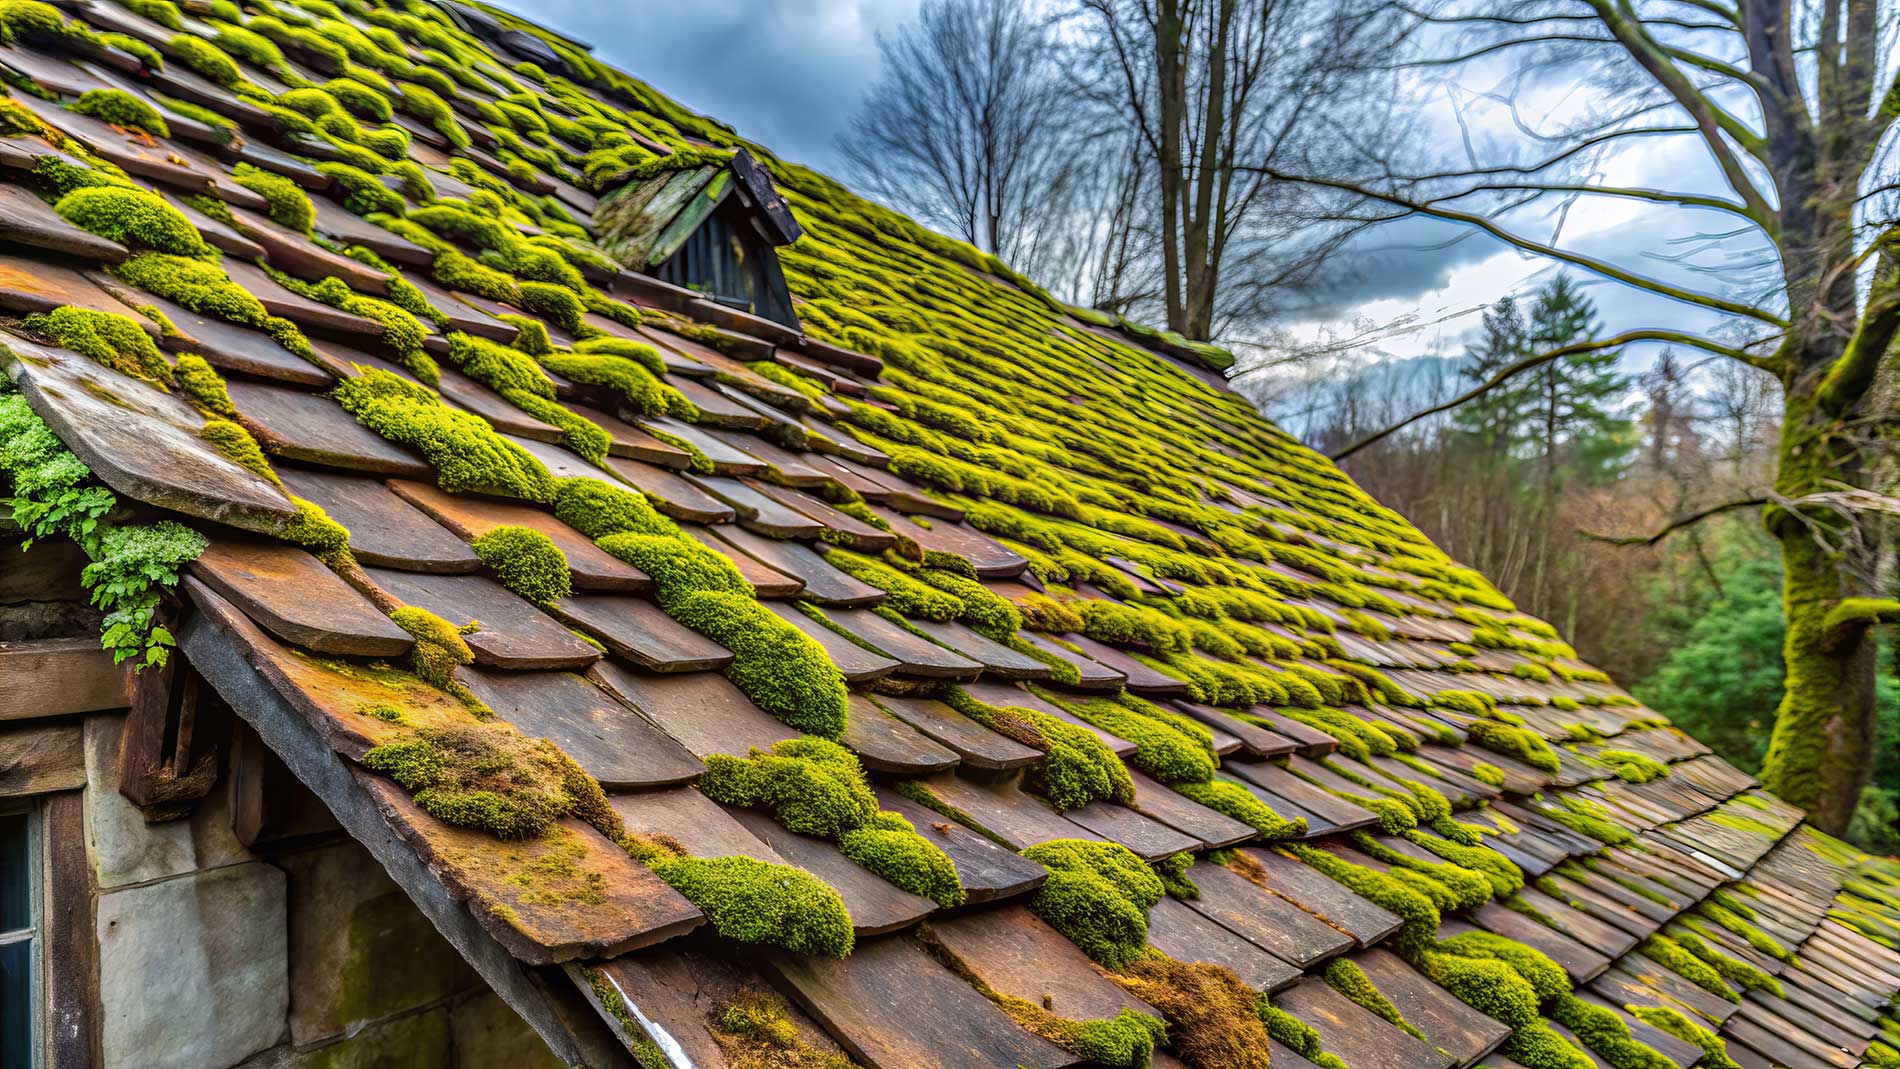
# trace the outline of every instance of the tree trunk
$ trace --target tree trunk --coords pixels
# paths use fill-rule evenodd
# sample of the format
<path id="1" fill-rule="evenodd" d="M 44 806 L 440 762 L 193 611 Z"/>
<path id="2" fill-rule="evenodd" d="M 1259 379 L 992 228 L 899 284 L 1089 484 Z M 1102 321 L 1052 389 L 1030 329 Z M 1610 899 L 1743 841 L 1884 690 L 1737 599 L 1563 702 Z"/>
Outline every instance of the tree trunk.
<path id="1" fill-rule="evenodd" d="M 1168 327 L 1174 331 L 1183 328 L 1185 312 L 1182 285 L 1180 230 L 1183 204 L 1182 137 L 1185 120 L 1185 76 L 1182 51 L 1184 29 L 1179 0 L 1159 0 L 1155 36 L 1158 105 L 1160 134 L 1159 182 L 1162 201 L 1162 228 L 1164 289 Z"/>
<path id="2" fill-rule="evenodd" d="M 1768 508 L 1767 525 L 1781 544 L 1784 574 L 1783 590 L 1785 686 L 1760 779 L 1776 795 L 1807 810 L 1812 823 L 1831 834 L 1844 834 L 1870 773 L 1876 744 L 1875 633 L 1872 628 L 1829 629 L 1828 616 L 1844 599 L 1866 595 L 1865 585 L 1839 553 L 1816 542 L 1816 526 L 1841 522 L 1825 513 L 1798 517 L 1777 506 Z M 1835 483 L 1857 484 L 1860 466 L 1852 446 L 1840 444 L 1840 426 L 1816 408 L 1809 389 L 1798 384 L 1787 391 L 1776 490 L 1782 497 L 1793 499 L 1825 490 Z"/>

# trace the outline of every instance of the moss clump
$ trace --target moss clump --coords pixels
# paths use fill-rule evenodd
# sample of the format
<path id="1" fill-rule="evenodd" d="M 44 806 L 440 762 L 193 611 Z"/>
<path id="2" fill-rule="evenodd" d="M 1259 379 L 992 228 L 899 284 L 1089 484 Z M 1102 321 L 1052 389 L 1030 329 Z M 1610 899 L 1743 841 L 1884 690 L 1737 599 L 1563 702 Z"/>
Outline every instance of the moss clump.
<path id="1" fill-rule="evenodd" d="M 230 279 L 220 267 L 202 260 L 149 251 L 108 269 L 132 285 L 180 305 L 192 311 L 263 330 L 287 350 L 310 360 L 314 355 L 309 343 L 294 324 L 269 314 L 260 301 Z"/>
<path id="2" fill-rule="evenodd" d="M 1198 1069 L 1266 1069 L 1269 1063 L 1268 1032 L 1255 1006 L 1259 998 L 1229 968 L 1209 962 L 1182 962 L 1150 949 L 1123 971 L 1110 977 L 1162 1012 L 1166 1021 L 1168 1046 L 1181 1060 Z"/>
<path id="3" fill-rule="evenodd" d="M 571 573 L 565 554 L 546 534 L 528 527 L 505 525 L 497 527 L 474 539 L 471 546 L 482 561 L 505 587 L 532 603 L 545 606 L 572 594 Z"/>
<path id="4" fill-rule="evenodd" d="M 218 254 L 203 239 L 196 227 L 180 212 L 155 194 L 133 188 L 118 186 L 91 186 L 74 189 L 62 196 L 54 206 L 59 215 L 74 225 L 100 236 L 133 247 L 183 257 L 214 260 Z"/>
<path id="5" fill-rule="evenodd" d="M 541 463 L 525 450 L 501 437 L 480 417 L 446 407 L 429 391 L 387 371 L 373 369 L 338 384 L 333 395 L 361 423 L 386 438 L 418 448 L 436 469 L 439 486 L 452 492 L 476 491 L 546 503 L 554 500 L 556 481 Z"/>
<path id="6" fill-rule="evenodd" d="M 742 856 L 709 858 L 680 857 L 649 862 L 654 871 L 701 910 L 721 936 L 743 942 L 773 945 L 801 954 L 845 957 L 854 943 L 852 920 L 836 891 L 803 869 Z"/>
<path id="7" fill-rule="evenodd" d="M 1323 1069 L 1350 1069 L 1337 1055 L 1322 1050 L 1318 1032 L 1309 1025 L 1283 1010 L 1271 1004 L 1267 995 L 1261 994 L 1256 997 L 1255 1008 L 1256 1014 L 1272 1038 Z"/>
<path id="8" fill-rule="evenodd" d="M 1567 793 L 1556 796 L 1556 805 L 1546 805 L 1539 810 L 1542 814 L 1573 830 L 1611 846 L 1622 846 L 1635 842 L 1635 834 L 1614 821 L 1608 810 L 1600 804 L 1590 799 Z"/>
<path id="9" fill-rule="evenodd" d="M 1741 995 L 1728 986 L 1719 972 L 1673 939 L 1663 935 L 1654 935 L 1645 940 L 1641 947 L 1641 954 L 1699 987 L 1729 1002 L 1740 1003 Z"/>
<path id="10" fill-rule="evenodd" d="M 1613 1011 L 1593 1004 L 1566 993 L 1554 1000 L 1549 1008 L 1550 1018 L 1570 1029 L 1584 1045 L 1616 1069 L 1675 1069 L 1675 1064 L 1650 1047 L 1633 1038 L 1626 1022 Z"/>
<path id="11" fill-rule="evenodd" d="M 1204 783 L 1179 783 L 1172 786 L 1175 791 L 1196 802 L 1255 828 L 1266 839 L 1296 839 L 1304 836 L 1309 828 L 1305 816 L 1285 819 L 1239 783 L 1216 777 Z"/>
<path id="12" fill-rule="evenodd" d="M 72 111 L 97 118 L 112 125 L 162 138 L 171 136 L 169 127 L 153 106 L 125 91 L 116 89 L 92 89 L 84 92 L 69 107 Z"/>
<path id="13" fill-rule="evenodd" d="M 1704 1055 L 1694 1063 L 1693 1069 L 1741 1069 L 1741 1065 L 1728 1055 L 1725 1039 L 1673 1008 L 1662 1006 L 1640 1006 L 1631 1004 L 1624 1007 L 1634 1018 L 1703 1049 Z"/>
<path id="14" fill-rule="evenodd" d="M 530 839 L 548 830 L 558 818 L 606 803 L 598 785 L 550 740 L 534 740 L 502 726 L 471 725 L 421 730 L 404 739 L 376 746 L 362 756 L 365 767 L 385 773 L 412 792 L 417 806 L 446 823 L 481 829 L 503 839 Z"/>
<path id="15" fill-rule="evenodd" d="M 1729 983 L 1744 990 L 1759 990 L 1781 997 L 1783 993 L 1782 985 L 1775 977 L 1747 962 L 1731 956 L 1718 949 L 1687 929 L 1679 927 L 1669 932 L 1675 942 L 1705 963 Z"/>
<path id="16" fill-rule="evenodd" d="M 1025 1030 L 1050 1041 L 1088 1064 L 1109 1069 L 1146 1069 L 1159 1045 L 1167 1039 L 1167 1028 L 1161 1020 L 1126 1008 L 1110 1019 L 1079 1020 L 1062 1017 L 1041 1004 L 996 989 L 968 963 L 943 944 L 935 932 L 926 926 L 919 933 L 927 949 L 943 964 L 1000 1009 Z"/>
<path id="17" fill-rule="evenodd" d="M 228 88 L 236 86 L 244 80 L 242 71 L 229 55 L 209 41 L 191 34 L 177 34 L 169 40 L 168 46 L 170 53 L 196 73 L 221 86 Z"/>
<path id="18" fill-rule="evenodd" d="M 557 518 L 590 538 L 597 539 L 616 534 L 639 534 L 671 537 L 680 534 L 677 526 L 670 520 L 658 513 L 644 495 L 621 486 L 590 478 L 574 478 L 561 481 L 554 506 Z M 737 574 L 727 561 L 730 574 Z"/>
<path id="19" fill-rule="evenodd" d="M 748 594 L 703 590 L 662 600 L 663 607 L 675 619 L 733 651 L 735 657 L 724 672 L 759 707 L 789 725 L 829 740 L 841 736 L 848 716 L 848 693 L 842 676 L 817 642 L 761 605 Z M 675 552 L 686 544 L 684 539 L 670 539 Z M 603 541 L 624 540 L 640 536 L 618 536 Z"/>
<path id="20" fill-rule="evenodd" d="M 26 329 L 46 336 L 62 347 L 73 350 L 106 367 L 168 388 L 174 383 L 174 371 L 144 327 L 127 316 L 67 304 L 48 313 L 27 316 L 22 324 Z"/>
<path id="21" fill-rule="evenodd" d="M 172 369 L 175 384 L 188 401 L 205 414 L 229 419 L 235 417 L 236 412 L 223 379 L 202 356 L 195 353 L 181 353 Z"/>
<path id="22" fill-rule="evenodd" d="M 1619 779 L 1635 784 L 1646 783 L 1669 776 L 1671 771 L 1667 764 L 1645 754 L 1631 750 L 1610 748 L 1598 752 L 1596 758 L 1614 765 Z"/>
<path id="23" fill-rule="evenodd" d="M 689 420 L 698 419 L 697 408 L 676 390 L 662 382 L 639 363 L 622 358 L 586 353 L 564 353 L 556 352 L 540 357 L 540 362 L 549 370 L 576 382 L 613 389 L 632 410 L 646 416 L 674 415 Z"/>
<path id="24" fill-rule="evenodd" d="M 965 897 L 954 864 L 939 848 L 924 838 L 900 814 L 878 811 L 875 797 L 856 757 L 839 745 L 821 738 L 809 737 L 780 742 L 769 752 L 753 749 L 746 758 L 715 754 L 706 757 L 707 770 L 697 784 L 712 799 L 728 805 L 766 807 L 791 831 L 834 839 L 847 857 L 904 890 L 927 897 L 947 907 L 961 904 Z"/>
<path id="25" fill-rule="evenodd" d="M 206 422 L 199 432 L 199 437 L 215 448 L 228 459 L 264 479 L 281 487 L 281 482 L 257 442 L 245 428 L 234 422 L 219 418 L 214 418 Z"/>
<path id="26" fill-rule="evenodd" d="M 1213 752 L 1211 734 L 1200 724 L 1127 693 L 1116 699 L 1100 698 L 1073 700 L 1036 689 L 1037 696 L 1053 702 L 1080 719 L 1137 745 L 1132 763 L 1162 783 L 1204 783 L 1211 780 L 1219 760 Z"/>
<path id="27" fill-rule="evenodd" d="M 1407 1020 L 1393 1003 L 1381 993 L 1359 965 L 1349 959 L 1337 958 L 1327 966 L 1323 975 L 1328 984 L 1355 1003 L 1422 1042 L 1430 1042 L 1427 1036 Z"/>
<path id="28" fill-rule="evenodd" d="M 1100 964 L 1112 970 L 1122 970 L 1133 964 L 1146 948 L 1148 911 L 1166 892 L 1161 878 L 1135 854 L 1119 844 L 1059 838 L 1022 851 L 1023 855 L 1050 870 L 1051 876 L 1038 888 L 1029 907 Z"/>
<path id="29" fill-rule="evenodd" d="M 1471 772 L 1472 777 L 1482 783 L 1495 788 L 1502 789 L 1506 780 L 1506 775 L 1500 767 L 1489 763 L 1479 762 L 1472 767 Z"/>
<path id="30" fill-rule="evenodd" d="M 298 510 L 298 517 L 278 533 L 283 539 L 306 548 L 332 567 L 337 567 L 351 560 L 348 555 L 350 536 L 348 529 L 330 517 L 321 507 L 310 501 L 292 495 L 291 500 Z"/>
<path id="31" fill-rule="evenodd" d="M 473 653 L 463 638 L 464 630 L 423 608 L 406 605 L 390 613 L 390 620 L 411 635 L 416 644 L 411 653 L 411 664 L 416 675 L 426 682 L 455 696 L 479 716 L 488 715 L 489 709 L 452 677 L 455 668 L 473 663 Z"/>
<path id="32" fill-rule="evenodd" d="M 1096 734 L 1037 709 L 1021 706 L 994 706 L 971 697 L 959 688 L 947 693 L 944 700 L 958 711 L 1016 741 L 1043 752 L 1044 758 L 1034 769 L 1032 784 L 1059 810 L 1078 808 L 1093 800 L 1111 798 L 1126 802 L 1133 799 L 1133 785 L 1125 766 Z"/>
<path id="33" fill-rule="evenodd" d="M 1488 718 L 1480 718 L 1470 722 L 1467 726 L 1471 741 L 1484 748 L 1515 759 L 1531 767 L 1554 775 L 1562 769 L 1560 759 L 1548 741 L 1527 728 Z"/>
<path id="34" fill-rule="evenodd" d="M 709 1030 L 730 1065 L 738 1069 L 852 1069 L 854 1063 L 847 1057 L 812 1046 L 802 1039 L 784 1000 L 775 993 L 754 987 L 740 990 L 732 1002 L 708 1015 Z"/>
<path id="35" fill-rule="evenodd" d="M 402 195 L 390 189 L 378 178 L 370 172 L 343 162 L 324 162 L 317 164 L 317 169 L 332 180 L 345 191 L 344 207 L 360 216 L 381 212 L 401 215 L 407 206 Z"/>
<path id="36" fill-rule="evenodd" d="M 268 215 L 274 221 L 292 230 L 307 236 L 311 234 L 316 214 L 308 196 L 297 183 L 286 177 L 240 162 L 234 168 L 232 174 L 235 183 L 264 197 L 268 202 Z"/>

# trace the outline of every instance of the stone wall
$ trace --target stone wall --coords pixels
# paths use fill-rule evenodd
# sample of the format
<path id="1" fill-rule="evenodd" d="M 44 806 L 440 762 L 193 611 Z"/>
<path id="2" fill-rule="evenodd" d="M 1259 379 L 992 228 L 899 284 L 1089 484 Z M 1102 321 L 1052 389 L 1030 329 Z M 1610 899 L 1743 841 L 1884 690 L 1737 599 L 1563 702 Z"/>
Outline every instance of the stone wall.
<path id="1" fill-rule="evenodd" d="M 442 939 L 364 849 L 338 832 L 289 846 L 246 849 L 232 832 L 227 791 L 223 782 L 184 820 L 151 825 L 117 791 L 116 759 L 123 715 L 86 717 L 86 837 L 95 875 L 102 1050 L 104 1069 L 541 1069 L 558 1065 L 535 1036 Z"/>

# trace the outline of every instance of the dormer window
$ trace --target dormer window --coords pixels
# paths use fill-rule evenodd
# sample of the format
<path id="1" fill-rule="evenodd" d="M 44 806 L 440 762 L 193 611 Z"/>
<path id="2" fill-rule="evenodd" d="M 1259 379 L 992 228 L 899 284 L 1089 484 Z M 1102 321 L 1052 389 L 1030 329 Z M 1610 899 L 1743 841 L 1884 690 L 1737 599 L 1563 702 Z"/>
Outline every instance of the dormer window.
<path id="1" fill-rule="evenodd" d="M 662 157 L 629 176 L 625 184 L 602 199 L 596 218 L 601 244 L 628 268 L 701 293 L 709 299 L 797 329 L 798 323 L 775 250 L 803 233 L 767 172 L 742 148 L 726 161 L 710 161 L 681 154 L 676 167 L 667 168 L 673 157 Z"/>

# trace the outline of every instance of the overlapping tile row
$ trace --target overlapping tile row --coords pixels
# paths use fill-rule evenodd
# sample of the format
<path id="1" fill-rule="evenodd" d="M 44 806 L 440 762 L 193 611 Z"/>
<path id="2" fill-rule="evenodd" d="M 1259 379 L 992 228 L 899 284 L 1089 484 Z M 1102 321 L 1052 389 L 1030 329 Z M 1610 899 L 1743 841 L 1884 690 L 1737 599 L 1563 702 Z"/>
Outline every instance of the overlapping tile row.
<path id="1" fill-rule="evenodd" d="M 1686 1068 L 1705 1053 L 1644 1011 L 1677 1010 L 1722 1036 L 1737 1065 L 1857 1065 L 1891 1024 L 1887 999 L 1900 985 L 1892 872 L 1800 827 L 1795 813 L 1560 649 L 1533 655 L 1545 631 L 1502 610 L 1474 615 L 1414 578 L 1400 552 L 1329 538 L 1339 486 L 1305 468 L 1207 500 L 1240 522 L 1296 538 L 1284 559 L 1231 561 L 1264 574 L 1286 616 L 1249 623 L 1274 650 L 1228 659 L 1332 687 L 1345 702 L 1237 703 L 1137 633 L 1066 628 L 1036 614 L 1044 598 L 1144 608 L 1205 595 L 1201 587 L 1111 551 L 1092 577 L 1050 582 L 1033 548 L 1001 533 L 986 495 L 935 486 L 872 440 L 865 409 L 907 419 L 876 358 L 739 313 L 646 277 L 582 264 L 588 283 L 643 314 L 637 326 L 587 310 L 585 332 L 652 346 L 693 419 L 639 412 L 620 391 L 543 369 L 563 406 L 613 437 L 597 464 L 565 444 L 568 433 L 447 363 L 433 383 L 400 359 L 383 323 L 300 295 L 283 277 L 388 297 L 393 278 L 341 250 L 359 245 L 394 266 L 447 324 L 418 321 L 428 353 L 447 355 L 452 331 L 511 345 L 529 316 L 564 350 L 574 327 L 441 281 L 433 250 L 358 214 L 360 194 L 314 164 L 335 154 L 184 63 L 174 33 L 218 39 L 225 16 L 297 15 L 371 22 L 414 61 L 435 32 L 487 53 L 494 71 L 575 67 L 541 37 L 477 8 L 417 25 L 313 1 L 239 12 L 109 4 L 71 4 L 72 18 L 153 46 L 172 60 L 157 70 L 123 50 L 23 35 L 0 52 L 20 107 L 70 143 L 23 125 L 0 143 L 0 310 L 17 317 L 70 305 L 135 317 L 168 352 L 201 354 L 226 380 L 235 416 L 265 450 L 281 488 L 205 443 L 201 415 L 178 397 L 12 328 L 10 374 L 42 417 L 114 491 L 200 528 L 211 541 L 181 585 L 194 610 L 180 633 L 188 657 L 242 663 L 266 682 L 365 802 L 352 833 L 398 841 L 499 946 L 522 963 L 562 968 L 634 1056 L 649 1064 L 752 1065 L 764 1047 L 875 1066 L 1075 1064 L 1104 1057 L 1074 1027 L 1139 1014 L 1177 1023 L 1157 1065 L 1497 1066 L 1514 1031 L 1433 981 L 1403 916 L 1348 886 L 1353 874 L 1427 873 L 1446 864 L 1447 834 L 1476 837 L 1524 880 L 1477 903 L 1442 904 L 1438 939 L 1483 932 L 1539 950 L 1659 1060 Z M 727 676 L 735 652 L 666 612 L 655 579 L 536 503 L 440 490 L 436 465 L 356 420 L 330 394 L 338 382 L 374 371 L 398 377 L 481 419 L 558 478 L 596 478 L 639 491 L 689 536 L 729 560 L 776 617 L 817 643 L 851 689 L 842 745 L 858 758 L 881 809 L 899 815 L 953 862 L 964 899 L 953 909 L 882 879 L 827 839 L 789 830 L 766 810 L 719 805 L 695 786 L 710 764 L 800 737 Z M 419 729 L 470 729 L 475 706 L 406 672 L 417 639 L 387 616 L 400 603 L 470 627 L 455 685 L 528 739 L 546 739 L 599 786 L 623 829 L 697 858 L 746 858 L 803 869 L 837 893 L 856 943 L 845 958 L 745 945 L 713 935 L 699 906 L 589 822 L 568 814 L 540 835 L 508 841 L 439 819 L 366 755 Z M 1193 1045 L 1207 1028 L 1159 988 L 1092 960 L 1038 909 L 1050 870 L 1022 852 L 1071 841 L 1114 844 L 1179 876 L 1146 910 L 1146 944 L 1173 961 L 1210 963 L 1314 1032 L 1279 1024 L 1256 1050 L 1223 1053 Z M 252 328 L 193 312 L 104 271 L 136 251 L 66 222 L 39 194 L 50 160 L 80 168 L 103 160 L 160 193 L 216 248 L 230 277 L 313 342 L 308 360 Z M 488 124 L 508 94 L 459 81 L 452 104 L 470 147 L 407 114 L 396 116 L 437 197 L 465 200 L 486 181 L 552 199 L 583 220 L 598 206 L 579 174 L 539 171 Z M 907 616 L 832 553 L 898 550 L 958 569 L 1032 618 L 1014 642 L 963 620 Z M 1143 749 L 1143 737 L 1077 707 L 1135 694 L 1219 760 L 1215 781 L 1290 824 L 1267 829 L 1190 797 Z M 1127 774 L 1127 788 L 1058 810 L 1041 781 L 1049 747 L 981 710 L 1028 710 L 1097 738 Z M 473 543 L 513 527 L 538 532 L 562 552 L 572 593 L 538 606 L 506 587 Z M 232 179 L 238 162 L 289 178 L 310 193 L 313 237 L 272 221 L 266 198 Z M 314 503 L 351 533 L 347 568 L 279 539 L 298 510 L 289 495 Z M 169 136 L 128 129 L 61 106 L 92 90 L 122 90 L 164 112 Z M 266 70 L 239 56 L 244 79 L 275 93 L 325 80 L 308 44 Z M 1206 381 L 1203 371 L 1099 337 L 1087 360 L 1144 359 L 1166 385 Z M 1502 724 L 1556 743 L 1548 761 L 1489 743 Z M 1312 567 L 1356 572 L 1383 595 L 1361 606 Z M 1158 514 L 1144 523 L 1213 558 L 1209 534 Z M 1552 1024 L 1608 1067 L 1631 1058 Z M 758 1006 L 777 1026 L 760 1036 L 731 1021 Z M 1266 435 L 1231 405 L 1207 423 Z M 1753 971 L 1686 966 L 1683 958 L 1745 962 Z M 383 187 L 409 210 L 416 192 L 391 176 Z M 1438 824 L 1427 795 L 1450 803 L 1453 824 Z M 1074 398 L 1075 415 L 1117 400 Z M 297 733 L 258 726 L 274 746 Z"/>

